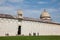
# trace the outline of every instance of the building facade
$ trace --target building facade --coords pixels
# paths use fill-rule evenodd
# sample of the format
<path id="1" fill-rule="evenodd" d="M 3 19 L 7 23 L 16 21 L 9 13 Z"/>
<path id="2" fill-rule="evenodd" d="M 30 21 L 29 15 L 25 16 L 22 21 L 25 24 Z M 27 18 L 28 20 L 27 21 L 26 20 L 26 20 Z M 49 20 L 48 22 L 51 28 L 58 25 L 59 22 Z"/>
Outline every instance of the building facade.
<path id="1" fill-rule="evenodd" d="M 0 36 L 14 36 L 18 35 L 31 36 L 36 35 L 34 36 L 45 35 L 60 35 L 60 30 L 59 32 L 60 28 L 60 24 L 55 22 L 52 22 L 52 20 L 49 14 L 45 9 L 40 16 L 40 19 L 32 18 L 27 17 L 23 17 L 23 13 L 22 10 L 18 10 L 17 12 L 18 16 L 16 17 L 10 16 L 12 15 L 4 14 L 0 14 Z"/>

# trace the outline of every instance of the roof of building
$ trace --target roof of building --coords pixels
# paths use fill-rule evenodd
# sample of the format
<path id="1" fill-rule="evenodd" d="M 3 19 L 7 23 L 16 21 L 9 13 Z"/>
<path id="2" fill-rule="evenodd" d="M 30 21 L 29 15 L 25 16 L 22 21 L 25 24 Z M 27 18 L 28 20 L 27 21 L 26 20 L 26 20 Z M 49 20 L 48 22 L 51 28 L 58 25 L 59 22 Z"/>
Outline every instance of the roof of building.
<path id="1" fill-rule="evenodd" d="M 13 19 L 14 17 L 12 15 L 6 14 L 0 14 L 0 18 L 8 18 Z"/>
<path id="2" fill-rule="evenodd" d="M 49 21 L 51 22 L 45 21 L 43 21 L 40 19 L 35 18 L 23 17 L 23 20 L 30 21 L 40 22 L 45 23 L 53 24 L 60 25 L 60 23 Z"/>
<path id="3" fill-rule="evenodd" d="M 23 20 L 30 21 L 40 22 L 45 23 L 53 24 L 57 24 L 60 25 L 60 23 L 52 22 L 47 22 L 43 21 L 40 19 L 35 18 L 23 17 Z M 6 14 L 0 14 L 0 18 L 4 18 L 13 19 L 19 19 L 16 17 L 11 16 L 13 15 Z"/>

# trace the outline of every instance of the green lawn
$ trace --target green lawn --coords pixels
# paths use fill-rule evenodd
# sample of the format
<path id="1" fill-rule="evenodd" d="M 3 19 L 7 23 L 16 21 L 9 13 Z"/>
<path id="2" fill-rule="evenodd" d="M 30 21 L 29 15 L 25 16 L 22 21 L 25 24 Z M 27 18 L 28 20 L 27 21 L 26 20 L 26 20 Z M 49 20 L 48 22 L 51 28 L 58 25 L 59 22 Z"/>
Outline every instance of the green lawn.
<path id="1" fill-rule="evenodd" d="M 60 36 L 7 36 L 5 37 L 0 37 L 0 40 L 60 40 Z"/>

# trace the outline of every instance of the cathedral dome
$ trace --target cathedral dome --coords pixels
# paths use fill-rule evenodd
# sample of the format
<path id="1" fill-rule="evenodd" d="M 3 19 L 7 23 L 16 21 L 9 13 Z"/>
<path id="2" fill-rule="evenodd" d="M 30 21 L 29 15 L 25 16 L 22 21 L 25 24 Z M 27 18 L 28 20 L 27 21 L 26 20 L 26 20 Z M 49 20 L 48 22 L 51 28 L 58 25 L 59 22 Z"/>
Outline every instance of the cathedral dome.
<path id="1" fill-rule="evenodd" d="M 40 18 L 50 17 L 49 13 L 45 10 L 44 10 L 41 15 L 40 17 L 42 17 Z"/>
<path id="2" fill-rule="evenodd" d="M 51 21 L 51 18 L 48 12 L 44 9 L 44 10 L 40 16 L 40 19 L 44 21 Z"/>

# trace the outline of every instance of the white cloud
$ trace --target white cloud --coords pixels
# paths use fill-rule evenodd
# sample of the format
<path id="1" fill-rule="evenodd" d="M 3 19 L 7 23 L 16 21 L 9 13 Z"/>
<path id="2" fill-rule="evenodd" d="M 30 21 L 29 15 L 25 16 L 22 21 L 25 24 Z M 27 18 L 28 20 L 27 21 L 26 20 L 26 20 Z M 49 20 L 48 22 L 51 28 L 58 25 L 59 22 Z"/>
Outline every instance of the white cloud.
<path id="1" fill-rule="evenodd" d="M 58 11 L 55 9 L 46 9 L 52 11 Z"/>
<path id="2" fill-rule="evenodd" d="M 11 14 L 15 15 L 16 14 L 16 11 L 17 7 L 12 5 L 8 3 L 6 3 L 7 1 L 15 3 L 16 2 L 23 2 L 23 0 L 0 0 L 0 5 L 3 5 L 1 6 L 0 7 L 0 13 Z M 14 12 L 15 14 L 13 14 Z"/>
<path id="3" fill-rule="evenodd" d="M 51 0 L 52 3 L 56 2 L 58 0 Z"/>
<path id="4" fill-rule="evenodd" d="M 60 8 L 59 9 L 60 11 Z"/>
<path id="5" fill-rule="evenodd" d="M 60 2 L 58 4 L 60 7 Z"/>
<path id="6" fill-rule="evenodd" d="M 7 0 L 0 0 L 0 4 L 4 4 Z"/>
<path id="7" fill-rule="evenodd" d="M 39 18 L 40 14 L 41 14 L 41 10 L 37 10 L 27 9 L 28 10 L 23 10 L 24 12 L 24 16 L 34 18 Z"/>
<path id="8" fill-rule="evenodd" d="M 40 4 L 47 4 L 49 2 L 45 2 L 41 1 L 36 3 Z"/>
<path id="9" fill-rule="evenodd" d="M 7 0 L 10 2 L 15 2 L 13 3 L 19 2 L 23 2 L 25 0 Z"/>
<path id="10" fill-rule="evenodd" d="M 23 11 L 27 13 L 27 14 L 31 13 L 32 14 L 39 13 L 40 11 L 41 10 L 36 10 L 28 9 Z"/>
<path id="11" fill-rule="evenodd" d="M 0 13 L 8 14 L 12 14 L 12 16 L 15 12 L 16 14 L 15 9 L 14 7 L 6 6 L 1 6 L 0 9 Z"/>
<path id="12" fill-rule="evenodd" d="M 48 8 L 46 9 L 50 12 L 58 12 L 60 10 L 53 8 Z"/>
<path id="13" fill-rule="evenodd" d="M 18 3 L 19 1 L 21 3 L 25 0 L 0 0 L 0 5 L 3 4 L 7 3 L 6 2 L 6 1 L 14 3 Z"/>
<path id="14" fill-rule="evenodd" d="M 50 12 L 56 12 L 60 11 L 59 9 L 53 8 L 41 8 L 41 10 L 44 10 L 45 9 Z"/>

